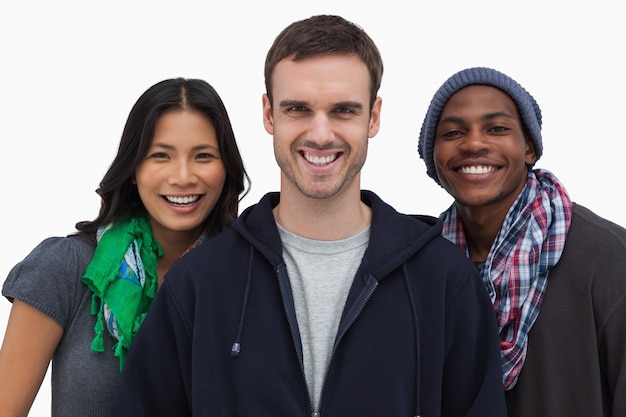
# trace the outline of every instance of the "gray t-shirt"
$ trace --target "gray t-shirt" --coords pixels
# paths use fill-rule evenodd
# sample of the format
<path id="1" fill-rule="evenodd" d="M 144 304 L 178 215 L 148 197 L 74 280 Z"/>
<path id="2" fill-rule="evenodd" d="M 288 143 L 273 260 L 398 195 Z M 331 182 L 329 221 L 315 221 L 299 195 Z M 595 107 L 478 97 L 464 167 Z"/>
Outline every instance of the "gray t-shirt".
<path id="1" fill-rule="evenodd" d="M 283 254 L 291 284 L 299 330 L 302 342 L 305 375 L 315 409 L 319 403 L 322 387 L 346 298 L 369 241 L 369 227 L 349 238 L 337 241 L 323 241 L 307 239 L 292 233 L 279 226 L 278 227 L 283 246 Z"/>
<path id="2" fill-rule="evenodd" d="M 36 308 L 59 323 L 64 330 L 64 334 L 54 354 L 52 365 L 51 383 L 52 387 L 52 417 L 106 417 L 114 389 L 119 377 L 119 359 L 113 355 L 113 340 L 105 336 L 105 352 L 99 353 L 91 351 L 90 346 L 94 336 L 94 328 L 96 317 L 90 314 L 92 294 L 80 280 L 93 255 L 94 246 L 82 238 L 53 237 L 43 241 L 21 262 L 12 269 L 3 285 L 2 294 L 10 300 L 17 299 Z"/>

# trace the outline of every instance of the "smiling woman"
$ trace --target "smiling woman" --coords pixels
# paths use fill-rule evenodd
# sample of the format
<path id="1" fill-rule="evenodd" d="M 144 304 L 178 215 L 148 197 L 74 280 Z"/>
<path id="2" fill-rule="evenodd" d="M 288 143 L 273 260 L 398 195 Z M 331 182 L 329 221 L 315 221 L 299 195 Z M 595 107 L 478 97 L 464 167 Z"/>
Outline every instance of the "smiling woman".
<path id="1" fill-rule="evenodd" d="M 175 235 L 177 242 L 187 240 L 183 246 L 190 246 L 205 228 L 205 222 L 221 195 L 226 178 L 226 168 L 222 160 L 216 132 L 211 121 L 203 114 L 194 110 L 173 110 L 162 114 L 157 121 L 151 146 L 144 160 L 137 166 L 134 180 L 141 200 L 150 217 L 153 236 L 160 242 L 169 241 L 168 236 Z M 170 265 L 158 265 L 165 272 Z M 164 278 L 159 273 L 159 282 Z"/>
<path id="2" fill-rule="evenodd" d="M 54 364 L 52 375 L 52 416 L 90 415 L 105 416 L 128 349 L 154 298 L 158 287 L 172 263 L 208 237 L 228 228 L 237 215 L 240 196 L 244 191 L 247 176 L 226 110 L 217 92 L 203 80 L 178 78 L 165 80 L 150 87 L 138 100 L 129 114 L 117 154 L 97 191 L 101 198 L 101 210 L 96 220 L 77 223 L 78 232 L 69 236 L 46 239 L 12 270 L 4 284 L 2 292 L 13 304 L 0 355 L 0 404 L 5 415 L 27 415 L 52 358 Z"/>

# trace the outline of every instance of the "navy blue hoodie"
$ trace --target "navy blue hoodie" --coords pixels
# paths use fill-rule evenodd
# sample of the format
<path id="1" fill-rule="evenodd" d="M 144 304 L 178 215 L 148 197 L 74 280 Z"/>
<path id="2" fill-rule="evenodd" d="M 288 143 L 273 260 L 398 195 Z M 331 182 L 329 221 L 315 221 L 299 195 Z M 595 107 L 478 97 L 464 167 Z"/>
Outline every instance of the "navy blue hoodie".
<path id="1" fill-rule="evenodd" d="M 147 317 L 133 343 L 113 401 L 110 416 L 183 416 L 308 417 L 314 415 L 304 374 L 301 343 L 295 310 L 278 231 L 271 210 L 280 201 L 278 193 L 270 193 L 233 223 L 232 228 L 206 241 L 172 266 Z M 398 213 L 371 192 L 362 191 L 362 201 L 372 208 L 370 241 L 347 298 L 329 364 L 319 406 L 320 417 L 344 417 L 353 416 L 400 417 L 469 416 L 492 417 L 505 416 L 498 337 L 492 305 L 473 265 L 457 248 L 441 237 L 441 222 L 432 224 Z M 320 260 L 320 268 L 333 268 Z"/>

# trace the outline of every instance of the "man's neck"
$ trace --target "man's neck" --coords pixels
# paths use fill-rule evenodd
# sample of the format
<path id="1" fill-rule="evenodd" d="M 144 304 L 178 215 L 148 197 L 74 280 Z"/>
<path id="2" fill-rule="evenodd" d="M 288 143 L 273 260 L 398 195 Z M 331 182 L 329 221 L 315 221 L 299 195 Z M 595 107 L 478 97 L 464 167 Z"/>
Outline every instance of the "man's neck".
<path id="1" fill-rule="evenodd" d="M 287 193 L 281 192 L 280 202 L 273 210 L 274 218 L 283 228 L 293 233 L 306 238 L 318 240 L 338 240 L 350 237 L 365 229 L 371 222 L 371 209 L 360 200 L 360 189 L 349 193 L 345 193 L 329 199 L 314 199 L 295 193 Z"/>
<path id="2" fill-rule="evenodd" d="M 485 261 L 496 237 L 501 227 L 506 213 L 495 213 L 491 210 L 485 210 L 484 207 L 465 207 L 457 205 L 458 211 L 462 221 L 471 261 L 483 262 Z"/>

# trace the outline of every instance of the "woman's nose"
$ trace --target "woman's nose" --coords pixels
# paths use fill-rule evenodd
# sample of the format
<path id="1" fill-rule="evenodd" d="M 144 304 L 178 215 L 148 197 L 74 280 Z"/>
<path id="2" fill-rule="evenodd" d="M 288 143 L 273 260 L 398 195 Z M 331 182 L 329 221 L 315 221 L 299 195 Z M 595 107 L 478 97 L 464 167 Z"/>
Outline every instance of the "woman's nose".
<path id="1" fill-rule="evenodd" d="M 189 163 L 185 161 L 178 162 L 180 163 L 173 164 L 172 171 L 170 175 L 170 183 L 173 184 L 182 186 L 183 185 L 187 185 L 195 182 L 196 176 L 194 173 L 193 168 Z"/>

